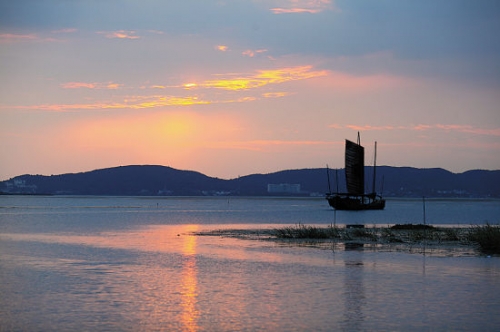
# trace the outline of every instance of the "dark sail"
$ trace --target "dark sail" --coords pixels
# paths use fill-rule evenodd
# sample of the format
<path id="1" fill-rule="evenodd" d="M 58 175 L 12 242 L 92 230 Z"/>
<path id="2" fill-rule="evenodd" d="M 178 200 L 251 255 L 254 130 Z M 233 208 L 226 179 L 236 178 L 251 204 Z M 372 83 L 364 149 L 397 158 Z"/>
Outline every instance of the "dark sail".
<path id="1" fill-rule="evenodd" d="M 345 169 L 347 189 L 347 193 L 339 193 L 337 180 L 337 192 L 332 193 L 329 183 L 329 191 L 326 195 L 329 205 L 336 210 L 381 210 L 385 208 L 385 200 L 375 192 L 375 179 L 373 183 L 373 192 L 368 194 L 364 194 L 364 149 L 360 143 L 360 136 L 358 131 L 358 139 L 356 143 L 346 140 L 345 152 Z M 376 162 L 374 159 L 374 180 L 375 176 Z M 375 158 L 376 160 L 376 142 L 375 144 Z"/>
<path id="2" fill-rule="evenodd" d="M 345 169 L 347 188 L 348 193 L 354 195 L 360 195 L 364 194 L 364 148 L 360 145 L 346 139 L 345 160 Z"/>

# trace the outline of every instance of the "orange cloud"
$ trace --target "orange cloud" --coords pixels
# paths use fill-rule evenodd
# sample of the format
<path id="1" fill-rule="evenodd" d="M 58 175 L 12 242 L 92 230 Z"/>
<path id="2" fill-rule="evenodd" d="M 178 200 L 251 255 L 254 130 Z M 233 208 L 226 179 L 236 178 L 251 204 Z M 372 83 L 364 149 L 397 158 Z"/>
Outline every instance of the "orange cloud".
<path id="1" fill-rule="evenodd" d="M 25 106 L 8 107 L 11 109 L 23 109 L 47 111 L 61 112 L 65 111 L 88 110 L 99 110 L 122 109 L 140 109 L 155 108 L 169 106 L 183 106 L 208 104 L 212 103 L 211 101 L 201 100 L 196 96 L 179 97 L 173 96 L 142 96 L 130 97 L 121 102 L 103 102 L 83 104 L 48 104 Z"/>
<path id="2" fill-rule="evenodd" d="M 218 50 L 224 52 L 228 50 L 228 46 L 224 45 L 217 45 L 216 48 Z"/>
<path id="3" fill-rule="evenodd" d="M 419 131 L 424 131 L 429 129 L 432 127 L 429 125 L 418 124 L 420 125 L 413 126 L 411 129 Z"/>
<path id="4" fill-rule="evenodd" d="M 114 39 L 114 38 L 123 39 L 139 39 L 140 37 L 136 35 L 136 31 L 117 30 L 119 31 L 109 31 L 111 32 L 101 31 L 97 33 L 103 35 L 107 38 Z"/>
<path id="5" fill-rule="evenodd" d="M 195 105 L 210 104 L 210 101 L 202 100 L 198 99 L 198 97 L 194 96 L 183 97 L 167 96 L 156 96 L 144 102 L 128 105 L 124 108 L 138 109 L 145 108 L 151 108 L 167 106 L 184 106 Z"/>
<path id="6" fill-rule="evenodd" d="M 211 88 L 223 89 L 228 90 L 243 90 L 260 87 L 266 84 L 264 81 L 256 79 L 248 78 L 238 78 L 236 79 L 216 80 L 212 80 L 206 81 L 202 84 L 200 86 Z"/>
<path id="7" fill-rule="evenodd" d="M 196 88 L 198 85 L 195 83 L 185 83 L 187 84 L 183 84 L 183 87 L 186 89 Z"/>
<path id="8" fill-rule="evenodd" d="M 225 95 L 217 94 L 217 99 L 202 98 L 198 95 L 194 94 L 186 96 L 167 95 L 133 96 L 127 96 L 121 101 L 105 101 L 89 103 L 59 104 L 47 104 L 24 106 L 13 106 L 8 109 L 17 109 L 61 112 L 66 111 L 89 110 L 132 109 L 141 109 L 174 106 L 180 106 L 201 105 L 219 103 L 237 103 L 250 102 L 258 99 L 258 97 L 249 95 L 243 96 Z M 175 86 L 152 85 L 151 89 L 183 88 L 187 90 L 205 88 L 221 89 L 231 91 L 238 91 L 259 88 L 271 84 L 277 84 L 325 76 L 329 73 L 323 70 L 319 71 L 312 70 L 312 66 L 299 66 L 268 70 L 259 70 L 255 74 L 233 78 L 210 80 L 199 83 L 193 82 Z M 60 85 L 64 89 L 110 89 L 115 90 L 121 88 L 122 84 L 111 82 L 102 83 L 80 82 L 68 82 Z M 260 96 L 264 98 L 278 98 L 288 96 L 289 92 L 263 92 Z M 0 107 L 1 110 L 8 107 Z"/>
<path id="9" fill-rule="evenodd" d="M 331 0 L 280 0 L 274 2 L 279 2 L 278 6 L 270 9 L 274 14 L 279 14 L 302 13 L 309 13 L 314 14 L 319 13 L 323 11 L 333 9 L 333 5 Z"/>
<path id="10" fill-rule="evenodd" d="M 293 81 L 301 80 L 318 77 L 325 76 L 327 75 L 327 71 L 313 71 L 311 66 L 300 66 L 296 67 L 291 67 L 272 70 L 259 70 L 256 74 L 245 77 L 229 78 L 226 79 L 210 80 L 204 82 L 196 85 L 201 87 L 222 89 L 229 90 L 244 90 L 258 88 L 270 84 L 278 84 Z"/>
<path id="11" fill-rule="evenodd" d="M 122 84 L 112 83 L 108 83 L 106 86 L 106 88 L 111 90 L 115 90 L 121 87 L 122 86 L 123 86 Z"/>
<path id="12" fill-rule="evenodd" d="M 267 49 L 259 49 L 257 50 L 244 50 L 246 51 L 242 52 L 242 55 L 250 57 L 254 57 L 257 54 L 259 54 L 267 52 Z"/>
<path id="13" fill-rule="evenodd" d="M 452 125 L 436 124 L 435 127 L 442 130 L 449 131 L 456 131 L 465 133 L 469 133 L 481 135 L 492 136 L 500 136 L 500 128 L 485 129 L 483 128 L 477 128 L 470 125 Z"/>
<path id="14" fill-rule="evenodd" d="M 36 40 L 39 38 L 34 34 L 17 34 L 3 33 L 5 34 L 0 34 L 0 42 L 12 42 L 23 41 Z"/>
<path id="15" fill-rule="evenodd" d="M 85 88 L 92 89 L 96 88 L 96 85 L 93 83 L 74 82 L 66 82 L 68 83 L 61 84 L 61 87 L 65 89 L 74 89 Z"/>
<path id="16" fill-rule="evenodd" d="M 290 95 L 290 93 L 284 92 L 268 92 L 263 94 L 263 97 L 268 98 L 277 98 L 284 97 Z"/>
<path id="17" fill-rule="evenodd" d="M 40 111 L 63 112 L 89 110 L 101 110 L 124 109 L 149 109 L 174 106 L 186 106 L 216 104 L 241 103 L 250 102 L 259 99 L 252 96 L 246 96 L 235 98 L 231 98 L 216 100 L 203 99 L 195 95 L 187 96 L 154 95 L 152 96 L 128 96 L 123 101 L 117 102 L 107 101 L 91 103 L 59 104 L 47 104 L 23 106 L 0 106 L 0 109 L 11 109 Z M 274 96 L 270 95 L 267 98 L 278 97 L 278 95 Z"/>
<path id="18" fill-rule="evenodd" d="M 61 87 L 65 89 L 77 89 L 81 88 L 94 89 L 108 89 L 115 90 L 123 86 L 122 84 L 115 83 L 111 82 L 107 83 L 95 83 L 75 82 L 66 82 L 68 83 L 61 84 Z"/>
<path id="19" fill-rule="evenodd" d="M 317 13 L 323 10 L 318 9 L 297 8 L 272 8 L 271 11 L 275 14 L 295 13 Z"/>
<path id="20" fill-rule="evenodd" d="M 392 130 L 396 128 L 392 126 L 374 126 L 366 125 L 362 126 L 356 125 L 346 125 L 347 128 L 357 131 L 373 131 L 388 130 Z"/>

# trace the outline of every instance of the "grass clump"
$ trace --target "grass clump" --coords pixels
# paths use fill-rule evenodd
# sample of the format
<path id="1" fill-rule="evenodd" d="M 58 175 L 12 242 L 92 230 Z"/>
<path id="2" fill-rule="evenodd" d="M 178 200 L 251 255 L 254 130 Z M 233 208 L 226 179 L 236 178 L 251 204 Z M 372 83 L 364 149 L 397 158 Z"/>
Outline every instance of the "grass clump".
<path id="1" fill-rule="evenodd" d="M 468 240 L 478 245 L 480 251 L 486 254 L 500 254 L 500 226 L 491 225 L 488 223 L 485 225 L 475 226 L 471 228 L 469 233 Z"/>
<path id="2" fill-rule="evenodd" d="M 364 238 L 368 239 L 372 241 L 377 241 L 377 237 L 373 232 L 363 228 L 355 228 L 351 230 L 349 235 L 358 238 Z"/>
<path id="3" fill-rule="evenodd" d="M 392 231 L 391 228 L 383 228 L 381 234 L 381 238 L 386 240 L 390 243 L 403 243 L 403 240 Z"/>
<path id="4" fill-rule="evenodd" d="M 275 229 L 275 234 L 277 238 L 296 239 L 325 239 L 332 238 L 336 236 L 336 231 L 333 227 L 326 228 L 322 228 L 301 224 L 296 225 L 288 227 L 284 227 L 279 229 Z"/>

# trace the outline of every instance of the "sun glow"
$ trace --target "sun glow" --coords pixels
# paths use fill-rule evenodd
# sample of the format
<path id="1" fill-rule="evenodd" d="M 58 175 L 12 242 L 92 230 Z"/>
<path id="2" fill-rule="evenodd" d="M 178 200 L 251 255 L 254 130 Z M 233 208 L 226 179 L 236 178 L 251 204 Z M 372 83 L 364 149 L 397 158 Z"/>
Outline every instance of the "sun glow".
<path id="1" fill-rule="evenodd" d="M 189 116 L 179 113 L 167 117 L 158 123 L 159 129 L 158 131 L 164 133 L 169 140 L 178 142 L 187 140 L 194 135 L 197 130 L 197 125 L 196 120 Z"/>
<path id="2" fill-rule="evenodd" d="M 174 112 L 156 112 L 149 114 L 137 114 L 112 118 L 102 118 L 98 120 L 85 121 L 69 126 L 59 134 L 59 139 L 65 143 L 59 145 L 59 151 L 81 149 L 106 163 L 107 159 L 118 158 L 123 162 L 132 163 L 143 163 L 145 159 L 153 163 L 191 167 L 196 164 L 198 156 L 215 142 L 231 140 L 236 140 L 241 130 L 240 119 L 233 115 L 225 114 L 206 114 L 189 111 L 176 111 Z"/>

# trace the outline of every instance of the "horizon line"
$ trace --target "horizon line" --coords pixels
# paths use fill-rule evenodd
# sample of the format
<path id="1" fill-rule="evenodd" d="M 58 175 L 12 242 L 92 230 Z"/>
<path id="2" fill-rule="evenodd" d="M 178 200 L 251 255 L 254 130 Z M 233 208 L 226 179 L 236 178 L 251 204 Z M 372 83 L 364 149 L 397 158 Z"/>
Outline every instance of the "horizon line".
<path id="1" fill-rule="evenodd" d="M 199 171 L 191 169 L 181 169 L 170 166 L 157 164 L 131 164 L 127 165 L 123 165 L 106 167 L 77 172 L 70 172 L 46 175 L 47 174 L 31 174 L 29 173 L 17 175 L 5 180 L 0 180 L 0 182 L 4 182 L 25 176 L 40 176 L 47 177 L 67 175 L 80 174 L 125 167 L 159 167 L 168 168 L 179 171 L 192 172 L 199 173 L 205 176 L 212 178 L 226 180 L 232 180 L 247 176 L 272 174 L 289 171 L 308 170 L 344 170 L 346 167 L 336 168 L 329 168 L 327 164 L 325 167 L 314 167 L 296 168 L 284 169 L 276 171 L 263 173 L 253 173 L 231 178 L 221 178 L 217 176 L 211 176 Z M 377 168 L 383 167 L 398 168 L 410 168 L 422 170 L 431 170 L 440 169 L 453 174 L 461 174 L 473 171 L 500 171 L 500 169 L 492 169 L 478 168 L 466 170 L 462 172 L 454 172 L 442 167 L 424 167 L 404 166 L 376 165 Z M 364 167 L 370 168 L 374 165 L 366 165 Z"/>

